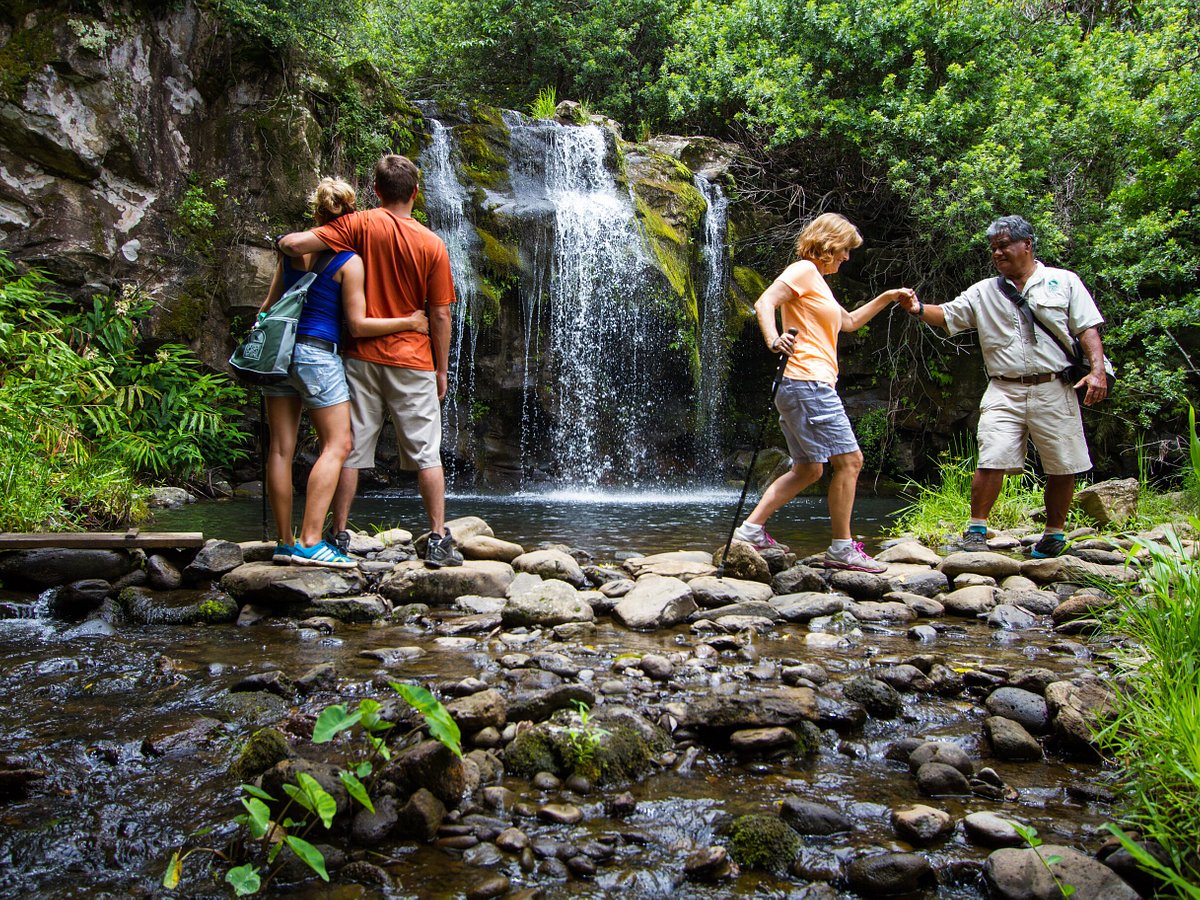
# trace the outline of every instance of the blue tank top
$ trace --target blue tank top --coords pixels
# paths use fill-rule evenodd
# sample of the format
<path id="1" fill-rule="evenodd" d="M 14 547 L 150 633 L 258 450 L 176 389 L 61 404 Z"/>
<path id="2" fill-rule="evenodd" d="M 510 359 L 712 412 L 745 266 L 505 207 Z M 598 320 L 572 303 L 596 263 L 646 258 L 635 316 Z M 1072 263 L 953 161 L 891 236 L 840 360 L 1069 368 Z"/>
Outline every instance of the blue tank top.
<path id="1" fill-rule="evenodd" d="M 355 253 L 347 251 L 337 253 L 319 274 L 309 289 L 297 329 L 297 334 L 314 337 L 338 344 L 342 343 L 341 332 L 342 318 L 341 285 L 332 278 Z M 308 272 L 295 268 L 290 258 L 284 257 L 283 283 L 285 292 Z"/>

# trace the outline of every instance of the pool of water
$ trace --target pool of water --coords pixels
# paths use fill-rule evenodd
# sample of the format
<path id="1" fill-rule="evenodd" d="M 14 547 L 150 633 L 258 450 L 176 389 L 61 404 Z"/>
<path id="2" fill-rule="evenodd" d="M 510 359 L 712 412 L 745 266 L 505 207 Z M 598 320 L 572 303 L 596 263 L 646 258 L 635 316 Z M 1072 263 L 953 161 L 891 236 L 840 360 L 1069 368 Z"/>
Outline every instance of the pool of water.
<path id="1" fill-rule="evenodd" d="M 560 490 L 541 493 L 524 492 L 511 494 L 451 493 L 447 499 L 447 519 L 476 515 L 488 522 L 498 537 L 532 548 L 543 542 L 561 543 L 587 551 L 600 560 L 625 552 L 651 553 L 672 550 L 713 550 L 726 542 L 741 491 L 715 489 L 698 491 L 627 492 L 593 492 Z M 262 505 L 259 499 L 241 498 L 225 501 L 195 503 L 179 510 L 158 510 L 150 527 L 158 530 L 195 531 L 231 540 L 255 540 L 264 538 Z M 802 555 L 827 547 L 829 536 L 828 508 L 824 497 L 798 497 L 777 513 L 768 527 L 773 536 Z M 350 524 L 367 532 L 397 526 L 419 533 L 428 527 L 416 492 L 375 492 L 355 500 Z M 854 531 L 870 544 L 886 530 L 903 501 L 893 498 L 861 497 L 855 505 Z M 754 507 L 753 495 L 746 502 L 742 518 Z M 275 537 L 268 510 L 266 536 Z M 303 498 L 297 497 L 297 522 Z"/>

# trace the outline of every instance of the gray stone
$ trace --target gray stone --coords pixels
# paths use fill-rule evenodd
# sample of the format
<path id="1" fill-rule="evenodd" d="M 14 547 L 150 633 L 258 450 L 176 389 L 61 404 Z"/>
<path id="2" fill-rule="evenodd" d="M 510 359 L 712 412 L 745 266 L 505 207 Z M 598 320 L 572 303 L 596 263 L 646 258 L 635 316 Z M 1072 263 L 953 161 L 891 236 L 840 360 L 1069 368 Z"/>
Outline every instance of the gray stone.
<path id="1" fill-rule="evenodd" d="M 467 560 L 460 567 L 428 568 L 420 561 L 401 562 L 380 583 L 378 592 L 397 604 L 417 602 L 446 606 L 464 594 L 488 597 L 504 597 L 515 575 L 513 567 L 504 562 Z"/>
<path id="2" fill-rule="evenodd" d="M 911 771 L 915 773 L 923 765 L 930 762 L 935 762 L 949 765 L 957 769 L 966 777 L 974 775 L 974 766 L 968 754 L 957 745 L 946 741 L 928 741 L 919 745 L 909 756 L 908 763 Z"/>
<path id="3" fill-rule="evenodd" d="M 463 540 L 455 539 L 465 559 L 507 562 L 511 564 L 519 557 L 525 554 L 525 550 L 521 545 L 483 534 L 470 537 Z"/>
<path id="4" fill-rule="evenodd" d="M 890 576 L 888 580 L 889 591 L 901 591 L 931 598 L 948 591 L 951 583 L 943 572 L 936 570 L 919 570 Z"/>
<path id="5" fill-rule="evenodd" d="M 197 581 L 202 579 L 219 578 L 243 565 L 244 559 L 241 547 L 236 543 L 215 539 L 209 539 L 183 571 L 184 580 Z"/>
<path id="6" fill-rule="evenodd" d="M 1017 688 L 1003 687 L 992 692 L 988 697 L 985 704 L 989 712 L 994 716 L 1000 716 L 1018 722 L 1028 730 L 1036 734 L 1041 734 L 1047 731 L 1050 721 L 1050 715 L 1046 700 L 1037 694 Z"/>
<path id="7" fill-rule="evenodd" d="M 445 527 L 449 529 L 456 542 L 461 542 L 477 536 L 494 537 L 494 531 L 482 518 L 475 516 L 464 516 L 447 521 Z"/>
<path id="8" fill-rule="evenodd" d="M 674 667 L 670 660 L 663 656 L 655 654 L 646 654 L 640 661 L 639 665 L 643 673 L 652 679 L 664 681 L 669 680 L 674 674 Z"/>
<path id="9" fill-rule="evenodd" d="M 847 610 L 853 601 L 845 595 L 813 592 L 804 592 L 774 597 L 771 603 L 787 622 L 808 622 L 815 618 Z"/>
<path id="10" fill-rule="evenodd" d="M 724 575 L 747 580 L 758 581 L 769 584 L 772 578 L 771 570 L 766 560 L 750 545 L 744 542 L 736 540 L 730 545 L 728 556 L 724 563 Z M 724 556 L 724 546 L 712 556 L 713 562 L 719 566 Z"/>
<path id="11" fill-rule="evenodd" d="M 1118 586 L 1135 582 L 1139 576 L 1137 568 L 1120 565 L 1101 565 L 1090 563 L 1068 554 L 1063 556 L 1047 559 L 1029 559 L 1021 563 L 1020 574 L 1040 584 L 1060 582 L 1094 585 L 1106 584 Z"/>
<path id="12" fill-rule="evenodd" d="M 1032 614 L 1018 607 L 1007 604 L 1000 604 L 993 608 L 986 616 L 987 625 L 1000 630 L 1015 631 L 1025 630 L 1032 627 L 1036 624 L 1036 619 Z"/>
<path id="13" fill-rule="evenodd" d="M 889 582 L 885 577 L 872 573 L 842 570 L 835 570 L 831 577 L 831 584 L 834 590 L 847 594 L 856 599 L 863 600 L 876 600 L 889 590 Z"/>
<path id="14" fill-rule="evenodd" d="M 445 707 L 464 734 L 471 734 L 490 727 L 498 729 L 503 727 L 507 720 L 507 711 L 505 699 L 498 691 L 488 689 L 447 702 Z"/>
<path id="15" fill-rule="evenodd" d="M 561 624 L 594 621 L 595 613 L 591 605 L 583 599 L 575 588 L 561 580 L 550 579 L 531 585 L 529 590 L 519 593 L 509 590 L 510 595 L 501 613 L 504 624 L 510 627 L 519 626 L 550 627 Z"/>
<path id="16" fill-rule="evenodd" d="M 537 550 L 519 556 L 512 561 L 514 571 L 537 575 L 545 579 L 555 579 L 564 581 L 576 588 L 587 587 L 588 581 L 578 562 L 566 553 L 556 550 Z"/>
<path id="17" fill-rule="evenodd" d="M 863 897 L 873 897 L 912 893 L 924 885 L 934 883 L 934 874 L 932 865 L 924 856 L 913 853 L 884 853 L 856 858 L 846 869 L 846 876 L 851 888 Z"/>
<path id="18" fill-rule="evenodd" d="M 964 819 L 964 827 L 967 837 L 972 843 L 992 848 L 1024 846 L 1025 840 L 1015 828 L 1011 819 L 992 812 L 983 811 L 969 814 Z"/>
<path id="19" fill-rule="evenodd" d="M 537 816 L 540 820 L 556 824 L 571 825 L 579 823 L 583 818 L 583 811 L 571 804 L 561 803 L 551 803 L 540 807 L 537 811 Z"/>
<path id="20" fill-rule="evenodd" d="M 702 727 L 731 730 L 778 726 L 791 726 L 801 721 L 817 721 L 821 714 L 816 694 L 809 688 L 784 688 L 750 691 L 743 689 L 728 693 L 710 693 L 685 704 L 669 704 L 669 710 L 682 727 Z"/>
<path id="21" fill-rule="evenodd" d="M 903 699 L 896 689 L 882 681 L 864 676 L 856 676 L 843 684 L 843 693 L 846 698 L 863 706 L 872 717 L 888 719 L 897 717 L 902 713 L 904 705 Z"/>
<path id="22" fill-rule="evenodd" d="M 178 509 L 195 502 L 196 498 L 185 489 L 171 486 L 159 486 L 151 489 L 150 496 L 147 502 L 148 507 L 152 509 Z"/>
<path id="23" fill-rule="evenodd" d="M 1034 589 L 1012 588 L 1006 588 L 999 598 L 1002 603 L 1011 604 L 1022 608 L 1035 615 L 1051 615 L 1060 602 L 1058 597 L 1053 593 Z"/>
<path id="24" fill-rule="evenodd" d="M 102 579 L 111 583 L 123 576 L 130 568 L 129 556 L 125 551 L 49 548 L 31 550 L 0 552 L 0 575 L 6 582 L 30 585 L 42 589 L 89 578 Z"/>
<path id="25" fill-rule="evenodd" d="M 793 795 L 785 796 L 780 812 L 780 817 L 799 834 L 821 836 L 849 832 L 854 828 L 852 821 L 844 814 L 826 805 L 802 799 Z"/>
<path id="26" fill-rule="evenodd" d="M 432 792 L 424 788 L 418 788 L 399 811 L 395 830 L 402 836 L 425 842 L 432 840 L 436 835 L 446 815 L 446 807 Z"/>
<path id="27" fill-rule="evenodd" d="M 176 590 L 183 584 L 183 576 L 179 569 L 168 559 L 160 554 L 153 554 L 148 557 L 146 564 L 146 572 L 149 585 L 156 590 Z"/>
<path id="28" fill-rule="evenodd" d="M 967 778 L 957 769 L 952 766 L 937 762 L 924 763 L 917 771 L 916 776 L 918 788 L 924 794 L 931 796 L 965 795 L 971 793 L 971 788 Z"/>
<path id="29" fill-rule="evenodd" d="M 247 563 L 227 573 L 221 580 L 221 587 L 243 603 L 257 603 L 281 605 L 310 604 L 321 598 L 361 595 L 366 583 L 358 570 L 337 570 L 325 568 L 293 566 L 276 566 L 268 563 Z"/>
<path id="30" fill-rule="evenodd" d="M 996 758 L 1004 760 L 1034 760 L 1041 759 L 1043 755 L 1041 747 L 1035 738 L 1018 722 L 1001 716 L 992 716 L 984 720 L 984 731 L 992 747 L 992 753 Z"/>
<path id="31" fill-rule="evenodd" d="M 1021 573 L 1021 561 L 1004 554 L 987 551 L 979 552 L 959 551 L 951 554 L 941 561 L 939 568 L 948 578 L 953 579 L 957 576 L 965 573 L 989 576 L 998 580 Z"/>
<path id="32" fill-rule="evenodd" d="M 716 571 L 711 554 L 704 551 L 676 551 L 626 559 L 622 565 L 634 578 L 640 580 L 641 576 L 648 574 L 689 580 L 694 577 L 714 575 Z M 735 572 L 726 572 L 730 575 L 741 578 L 746 577 Z M 770 580 L 765 578 L 756 580 Z"/>
<path id="33" fill-rule="evenodd" d="M 941 596 L 939 600 L 943 603 L 947 614 L 968 617 L 975 617 L 988 612 L 996 605 L 996 589 L 988 586 L 971 586 L 956 590 Z"/>
<path id="34" fill-rule="evenodd" d="M 796 744 L 796 735 L 792 730 L 782 727 L 745 729 L 734 732 L 730 737 L 730 746 L 736 752 L 748 755 L 766 753 L 779 749 L 794 748 Z"/>
<path id="35" fill-rule="evenodd" d="M 367 623 L 389 619 L 392 614 L 392 604 L 386 599 L 374 593 L 360 596 L 342 597 L 325 597 L 316 599 L 301 614 L 308 616 L 322 616 L 344 622 L 357 623 Z"/>
<path id="36" fill-rule="evenodd" d="M 1095 732 L 1116 714 L 1115 697 L 1111 691 L 1093 676 L 1069 681 L 1058 681 L 1046 686 L 1045 698 L 1052 721 L 1053 731 L 1061 746 L 1069 752 L 1090 756 L 1096 753 Z"/>
<path id="37" fill-rule="evenodd" d="M 887 624 L 907 624 L 916 620 L 918 614 L 914 609 L 902 602 L 878 602 L 864 601 L 854 603 L 847 609 L 857 620 L 864 623 Z"/>
<path id="38" fill-rule="evenodd" d="M 984 876 L 991 896 L 1000 900 L 1062 900 L 1061 885 L 1070 884 L 1075 890 L 1073 896 L 1090 900 L 1137 900 L 1138 893 L 1104 864 L 1070 847 L 1047 844 L 1036 848 L 1007 848 L 994 851 L 984 864 Z"/>
<path id="39" fill-rule="evenodd" d="M 875 559 L 880 562 L 891 564 L 895 563 L 910 564 L 920 564 L 932 567 L 936 566 L 940 563 L 942 558 L 934 551 L 915 540 L 903 540 L 876 554 Z"/>
<path id="40" fill-rule="evenodd" d="M 416 646 L 395 646 L 364 649 L 357 653 L 359 657 L 378 661 L 386 667 L 398 667 L 417 659 L 424 657 L 428 653 L 423 649 Z"/>
<path id="41" fill-rule="evenodd" d="M 399 819 L 399 815 L 395 798 L 387 796 L 373 798 L 374 813 L 364 808 L 356 812 L 352 826 L 352 837 L 356 845 L 365 846 L 374 846 L 383 842 L 395 827 Z"/>
<path id="42" fill-rule="evenodd" d="M 1074 499 L 1084 513 L 1102 528 L 1119 524 L 1137 515 L 1140 486 L 1138 479 L 1134 478 L 1106 480 L 1089 486 L 1077 492 Z"/>
<path id="43" fill-rule="evenodd" d="M 677 578 L 650 574 L 641 577 L 633 589 L 621 599 L 613 611 L 613 617 L 625 627 L 635 630 L 650 630 L 677 624 L 685 620 L 697 607 L 691 591 L 687 584 Z"/>
<path id="44" fill-rule="evenodd" d="M 796 593 L 825 592 L 829 590 L 824 571 L 812 567 L 801 565 L 796 565 L 777 574 L 772 578 L 770 586 L 775 594 L 784 595 Z"/>
<path id="45" fill-rule="evenodd" d="M 691 579 L 687 582 L 698 605 L 704 609 L 714 609 L 742 603 L 767 603 L 774 596 L 771 586 L 759 582 L 730 578 L 718 578 L 714 576 L 700 576 Z"/>
<path id="46" fill-rule="evenodd" d="M 891 591 L 882 597 L 883 602 L 900 602 L 912 609 L 917 616 L 927 618 L 937 618 L 945 615 L 945 607 L 941 602 L 921 595 L 905 591 Z"/>

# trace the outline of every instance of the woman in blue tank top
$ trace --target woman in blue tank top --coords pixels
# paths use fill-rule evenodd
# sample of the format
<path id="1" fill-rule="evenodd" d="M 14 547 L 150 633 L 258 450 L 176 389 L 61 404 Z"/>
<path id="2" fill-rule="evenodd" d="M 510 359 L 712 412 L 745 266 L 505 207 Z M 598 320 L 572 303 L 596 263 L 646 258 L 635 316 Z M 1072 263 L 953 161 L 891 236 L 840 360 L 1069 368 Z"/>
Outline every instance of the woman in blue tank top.
<path id="1" fill-rule="evenodd" d="M 279 539 L 272 558 L 277 563 L 352 569 L 358 564 L 340 549 L 323 539 L 322 531 L 343 464 L 352 448 L 349 395 L 339 350 L 345 298 L 361 297 L 364 289 L 363 260 L 352 252 L 327 252 L 294 259 L 281 256 L 261 311 L 265 311 L 288 289 L 311 270 L 320 273 L 309 289 L 298 326 L 292 365 L 286 382 L 264 387 L 270 442 L 265 485 L 274 515 Z M 292 465 L 302 410 L 307 409 L 320 443 L 320 454 L 309 474 L 303 519 L 298 539 L 294 541 L 292 527 L 293 504 Z M 312 196 L 315 224 L 323 225 L 355 210 L 355 191 L 346 181 L 324 177 Z M 423 312 L 406 320 L 388 320 L 388 330 L 428 330 Z"/>

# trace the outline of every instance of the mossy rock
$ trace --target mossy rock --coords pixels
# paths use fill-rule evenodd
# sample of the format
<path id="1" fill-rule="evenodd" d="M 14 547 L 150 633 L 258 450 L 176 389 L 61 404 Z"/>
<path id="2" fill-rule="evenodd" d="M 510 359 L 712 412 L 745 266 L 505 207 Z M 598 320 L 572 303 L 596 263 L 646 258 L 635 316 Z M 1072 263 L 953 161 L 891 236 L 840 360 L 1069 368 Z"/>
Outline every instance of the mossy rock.
<path id="1" fill-rule="evenodd" d="M 253 733 L 245 745 L 231 768 L 234 775 L 244 782 L 256 777 L 290 755 L 290 746 L 282 733 L 273 728 L 263 728 Z"/>
<path id="2" fill-rule="evenodd" d="M 743 815 L 733 822 L 730 828 L 730 852 L 736 862 L 743 867 L 781 873 L 787 870 L 802 848 L 802 842 L 798 834 L 781 819 L 776 816 L 762 814 Z"/>
<path id="3" fill-rule="evenodd" d="M 454 131 L 455 144 L 461 156 L 464 175 L 471 184 L 491 190 L 499 190 L 508 184 L 508 163 L 507 154 L 510 144 L 509 130 L 503 124 L 475 123 L 456 127 Z"/>
<path id="4" fill-rule="evenodd" d="M 52 23 L 40 18 L 38 27 L 16 30 L 0 50 L 0 99 L 19 105 L 32 77 L 58 58 L 59 52 L 56 46 L 55 30 Z"/>
<path id="5" fill-rule="evenodd" d="M 734 265 L 731 270 L 730 282 L 738 299 L 751 306 L 766 289 L 770 285 L 762 275 L 753 268 Z"/>
<path id="6" fill-rule="evenodd" d="M 476 227 L 476 233 L 480 241 L 484 268 L 495 275 L 502 277 L 514 277 L 520 274 L 522 267 L 520 252 L 517 246 L 504 243 L 485 229 Z"/>
<path id="7" fill-rule="evenodd" d="M 811 757 L 819 755 L 821 747 L 821 732 L 819 727 L 811 721 L 803 720 L 798 723 L 791 725 L 791 730 L 796 734 L 795 752 L 799 757 Z"/>
<path id="8" fill-rule="evenodd" d="M 238 602 L 228 594 L 220 591 L 214 591 L 208 597 L 197 604 L 198 621 L 213 624 L 232 622 L 236 620 L 240 609 Z"/>
<path id="9" fill-rule="evenodd" d="M 504 750 L 503 761 L 507 773 L 518 777 L 531 778 L 540 772 L 562 773 L 563 765 L 555 749 L 555 743 L 543 728 L 539 727 L 520 732 Z"/>
<path id="10" fill-rule="evenodd" d="M 609 785 L 629 782 L 643 775 L 652 768 L 655 757 L 670 747 L 671 741 L 666 734 L 652 725 L 649 734 L 628 721 L 616 720 L 599 722 L 592 720 L 587 729 L 545 722 L 520 734 L 504 751 L 505 769 L 511 774 L 527 778 L 545 770 L 563 777 L 578 774 L 597 784 Z M 592 741 L 586 737 L 590 730 Z"/>

